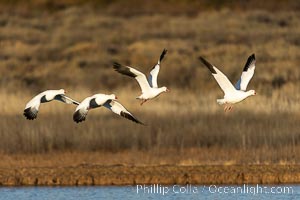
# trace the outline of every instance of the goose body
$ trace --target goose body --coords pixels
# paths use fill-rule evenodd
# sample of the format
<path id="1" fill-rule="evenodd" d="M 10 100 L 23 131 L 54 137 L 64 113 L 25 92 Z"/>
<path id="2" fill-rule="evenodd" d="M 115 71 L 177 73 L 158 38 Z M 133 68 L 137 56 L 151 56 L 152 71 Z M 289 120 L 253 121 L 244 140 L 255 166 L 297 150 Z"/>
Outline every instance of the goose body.
<path id="1" fill-rule="evenodd" d="M 109 95 L 103 94 L 95 94 L 95 95 L 85 98 L 77 107 L 73 115 L 73 120 L 77 123 L 84 121 L 85 121 L 87 115 L 89 111 L 89 110 L 97 108 L 103 106 L 108 109 L 117 114 L 125 118 L 140 124 L 144 124 L 141 122 L 128 111 L 122 104 L 115 100 L 118 98 L 113 94 Z"/>
<path id="2" fill-rule="evenodd" d="M 230 110 L 233 108 L 233 104 L 240 102 L 247 98 L 256 94 L 255 90 L 252 90 L 246 91 L 248 85 L 250 81 L 254 74 L 255 66 L 255 56 L 253 53 L 248 59 L 243 69 L 242 75 L 241 76 L 239 80 L 234 87 L 232 84 L 226 76 L 216 67 L 210 63 L 202 57 L 199 58 L 202 63 L 208 68 L 217 82 L 219 86 L 220 86 L 224 93 L 224 98 L 222 99 L 217 99 L 217 103 L 221 104 L 220 105 L 224 104 L 226 105 L 224 109 L 225 111 Z"/>
<path id="3" fill-rule="evenodd" d="M 118 63 L 115 62 L 113 68 L 118 72 L 124 75 L 126 75 L 136 79 L 141 89 L 142 93 L 141 95 L 136 98 L 142 100 L 141 105 L 146 102 L 146 101 L 154 98 L 158 96 L 162 93 L 165 92 L 169 92 L 168 88 L 164 86 L 162 87 L 158 87 L 157 80 L 158 75 L 159 73 L 161 62 L 166 54 L 168 50 L 164 49 L 157 63 L 152 69 L 150 72 L 148 79 L 146 78 L 145 74 L 131 67 L 122 65 Z"/>
<path id="4" fill-rule="evenodd" d="M 30 120 L 33 120 L 37 118 L 37 116 L 39 109 L 41 103 L 46 103 L 51 101 L 54 100 L 60 101 L 64 103 L 71 104 L 79 105 L 79 102 L 78 102 L 74 100 L 69 97 L 65 96 L 65 90 L 63 89 L 59 89 L 61 90 L 47 90 L 37 95 L 30 100 L 26 105 L 23 113 L 26 118 Z"/>

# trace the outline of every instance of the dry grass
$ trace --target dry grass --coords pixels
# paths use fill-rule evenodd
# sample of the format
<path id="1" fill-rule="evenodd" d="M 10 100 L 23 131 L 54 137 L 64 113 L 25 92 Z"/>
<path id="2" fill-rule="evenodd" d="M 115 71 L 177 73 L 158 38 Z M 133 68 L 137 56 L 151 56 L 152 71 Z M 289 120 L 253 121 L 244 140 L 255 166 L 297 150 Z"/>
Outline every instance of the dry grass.
<path id="1" fill-rule="evenodd" d="M 72 114 L 75 108 L 74 106 L 66 106 L 57 102 L 42 105 L 37 121 L 28 121 L 21 115 L 25 103 L 30 97 L 23 93 L 18 95 L 6 96 L 5 99 L 11 101 L 11 107 L 7 107 L 1 112 L 6 116 L 0 121 L 1 137 L 0 146 L 2 153 L 14 155 L 24 154 L 48 153 L 57 155 L 61 152 L 74 152 L 80 156 L 76 160 L 72 155 L 67 163 L 85 162 L 89 151 L 95 157 L 99 154 L 108 154 L 99 160 L 95 159 L 95 163 L 100 163 L 106 158 L 113 157 L 106 160 L 106 164 L 125 163 L 148 164 L 169 163 L 183 164 L 188 163 L 192 164 L 241 163 L 299 163 L 297 156 L 300 141 L 298 119 L 300 114 L 291 110 L 299 108 L 299 104 L 285 102 L 284 98 L 279 99 L 275 96 L 268 99 L 261 96 L 254 97 L 236 106 L 232 113 L 224 113 L 222 108 L 215 103 L 215 98 L 218 94 L 196 94 L 188 93 L 186 98 L 178 99 L 181 91 L 174 90 L 170 93 L 162 95 L 159 99 L 147 103 L 141 107 L 133 97 L 136 91 L 118 93 L 120 101 L 141 120 L 147 124 L 147 126 L 138 125 L 114 115 L 102 108 L 90 112 L 86 122 L 79 124 L 72 122 Z M 89 94 L 85 91 L 71 95 L 80 100 Z M 141 159 L 143 154 L 149 159 Z M 40 159 L 41 165 L 46 162 Z M 183 156 L 177 159 L 178 154 Z M 49 159 L 54 163 L 55 159 Z"/>
<path id="2" fill-rule="evenodd" d="M 163 48 L 169 49 L 168 58 L 164 61 L 159 83 L 175 88 L 204 90 L 213 88 L 217 89 L 207 72 L 196 58 L 202 55 L 219 67 L 234 80 L 237 80 L 241 68 L 250 54 L 254 52 L 257 56 L 258 71 L 250 87 L 262 90 L 267 95 L 287 83 L 299 84 L 299 69 L 295 67 L 300 64 L 299 57 L 299 15 L 295 12 L 280 12 L 275 15 L 266 11 L 254 11 L 242 13 L 237 12 L 233 13 L 228 10 L 224 10 L 220 12 L 200 12 L 196 17 L 160 15 L 151 16 L 147 15 L 136 18 L 127 18 L 107 16 L 92 10 L 88 7 L 79 8 L 74 7 L 52 14 L 32 14 L 24 18 L 21 14 L 1 13 L 0 18 L 3 22 L 0 28 L 1 63 L 0 64 L 1 74 L 6 74 L 1 78 L 0 86 L 4 88 L 27 87 L 32 91 L 39 91 L 45 88 L 69 87 L 76 88 L 88 88 L 94 90 L 105 88 L 114 89 L 118 87 L 117 83 L 125 85 L 131 85 L 129 79 L 113 73 L 112 63 L 115 59 L 120 62 L 137 66 L 145 72 L 154 64 Z M 108 79 L 110 74 L 112 78 Z"/>
<path id="3" fill-rule="evenodd" d="M 200 11 L 192 16 L 160 14 L 123 17 L 102 13 L 88 6 L 73 6 L 54 12 L 0 12 L 0 73 L 1 105 L 0 138 L 0 150 L 3 154 L 16 155 L 13 159 L 19 160 L 18 155 L 35 153 L 39 155 L 69 152 L 82 158 L 72 159 L 66 163 L 90 161 L 102 162 L 106 159 L 86 158 L 89 153 L 106 158 L 103 153 L 120 159 L 114 159 L 108 163 L 132 163 L 143 164 L 166 163 L 186 164 L 219 163 L 299 163 L 298 153 L 299 145 L 300 71 L 298 67 L 300 63 L 300 15 L 296 12 L 281 11 L 275 13 L 261 10 L 240 12 L 223 9 L 219 11 Z M 69 91 L 69 95 L 80 101 L 87 96 L 100 92 L 117 94 L 123 104 L 148 126 L 140 126 L 112 114 L 103 108 L 90 112 L 86 123 L 76 124 L 71 120 L 75 107 L 54 102 L 42 105 L 37 121 L 27 121 L 22 115 L 25 103 L 40 90 L 64 88 Z M 222 108 L 214 101 L 223 94 L 209 73 L 197 59 L 200 54 L 219 67 L 233 80 L 237 80 L 248 56 L 254 52 L 257 58 L 257 70 L 249 88 L 255 88 L 259 95 L 248 99 L 235 107 L 232 113 L 224 114 Z M 163 47 L 170 51 L 163 63 L 159 79 L 159 84 L 168 86 L 173 92 L 165 94 L 141 107 L 134 98 L 140 94 L 137 84 L 133 81 L 114 72 L 111 65 L 114 60 L 139 67 L 143 71 L 147 72 L 156 61 Z M 173 155 L 180 155 L 180 159 L 176 160 Z M 202 150 L 208 156 L 201 157 Z M 62 160 L 70 154 L 62 155 Z M 190 154 L 185 160 L 185 153 Z"/>
<path id="4" fill-rule="evenodd" d="M 42 168 L 46 167 L 50 168 L 63 167 L 77 167 L 83 165 L 87 165 L 112 166 L 116 165 L 133 166 L 151 166 L 164 165 L 187 166 L 205 166 L 218 165 L 222 166 L 227 165 L 269 165 L 273 164 L 282 165 L 295 165 L 299 164 L 299 160 L 297 160 L 297 155 L 299 155 L 300 151 L 299 147 L 293 148 L 293 150 L 289 147 L 285 147 L 280 149 L 268 148 L 245 149 L 241 150 L 234 148 L 210 147 L 202 147 L 198 148 L 186 148 L 179 150 L 173 149 L 160 148 L 153 149 L 150 151 L 141 150 L 137 151 L 135 149 L 131 150 L 126 150 L 114 152 L 104 151 L 85 152 L 81 151 L 74 151 L 70 152 L 66 151 L 55 151 L 46 153 L 28 154 L 24 153 L 10 154 L 1 154 L 0 168 L 31 168 L 38 167 Z"/>

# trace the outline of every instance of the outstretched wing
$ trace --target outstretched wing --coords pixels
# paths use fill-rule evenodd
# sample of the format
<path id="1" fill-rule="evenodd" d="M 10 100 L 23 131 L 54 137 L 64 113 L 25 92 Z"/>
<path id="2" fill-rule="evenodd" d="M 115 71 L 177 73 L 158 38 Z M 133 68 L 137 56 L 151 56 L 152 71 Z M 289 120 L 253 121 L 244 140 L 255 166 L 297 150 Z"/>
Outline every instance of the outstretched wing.
<path id="1" fill-rule="evenodd" d="M 38 110 L 39 112 L 39 107 L 41 102 L 41 98 L 45 96 L 43 95 L 45 94 L 41 93 L 39 94 L 32 99 L 26 104 L 23 114 L 28 120 L 33 120 L 37 118 Z"/>
<path id="2" fill-rule="evenodd" d="M 151 87 L 156 88 L 158 87 L 157 80 L 158 75 L 160 68 L 160 64 L 167 52 L 167 51 L 168 50 L 164 49 L 157 64 L 154 66 L 150 72 L 150 74 L 148 78 L 148 81 Z"/>
<path id="3" fill-rule="evenodd" d="M 91 101 L 95 99 L 91 97 L 88 97 L 86 98 L 77 106 L 73 115 L 73 121 L 75 121 L 77 123 L 84 121 L 85 121 L 87 115 L 89 110 Z"/>
<path id="4" fill-rule="evenodd" d="M 25 109 L 24 108 L 24 112 L 23 115 L 27 118 L 25 119 L 32 120 L 33 120 L 37 118 L 38 111 L 39 110 L 34 107 L 30 107 Z"/>
<path id="5" fill-rule="evenodd" d="M 83 108 L 77 109 L 76 110 L 73 115 L 73 121 L 75 121 L 77 123 L 84 121 L 85 121 L 86 117 L 88 113 L 88 109 L 85 108 L 85 107 L 81 107 Z"/>
<path id="6" fill-rule="evenodd" d="M 140 86 L 142 93 L 148 93 L 151 88 L 147 81 L 146 76 L 141 72 L 131 67 L 122 65 L 118 63 L 114 63 L 113 66 L 116 71 L 124 75 L 126 75 L 135 78 Z"/>
<path id="7" fill-rule="evenodd" d="M 214 77 L 218 84 L 221 88 L 225 94 L 225 95 L 229 93 L 234 92 L 236 90 L 232 84 L 226 76 L 219 70 L 214 66 L 207 61 L 202 57 L 199 57 L 200 61 L 208 68 Z"/>
<path id="8" fill-rule="evenodd" d="M 54 99 L 68 104 L 72 104 L 79 105 L 80 103 L 74 100 L 69 97 L 68 97 L 63 94 L 58 94 L 60 95 L 56 95 Z"/>
<path id="9" fill-rule="evenodd" d="M 107 108 L 113 112 L 121 116 L 137 123 L 145 125 L 141 122 L 135 117 L 122 105 L 118 102 L 114 100 L 108 100 L 103 106 Z"/>
<path id="10" fill-rule="evenodd" d="M 249 56 L 245 65 L 241 76 L 237 83 L 236 82 L 235 88 L 238 90 L 246 91 L 247 86 L 249 83 L 254 74 L 255 68 L 256 59 L 255 58 L 255 54 L 251 54 L 253 55 Z"/>

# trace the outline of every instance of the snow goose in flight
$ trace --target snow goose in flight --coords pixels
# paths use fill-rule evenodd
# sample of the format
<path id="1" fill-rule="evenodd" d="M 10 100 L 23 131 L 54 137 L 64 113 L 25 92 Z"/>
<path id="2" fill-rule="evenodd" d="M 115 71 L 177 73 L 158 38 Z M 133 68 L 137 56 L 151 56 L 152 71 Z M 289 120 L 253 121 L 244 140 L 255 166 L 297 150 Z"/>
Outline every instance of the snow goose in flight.
<path id="1" fill-rule="evenodd" d="M 117 97 L 113 94 L 109 95 L 101 94 L 95 94 L 95 95 L 85 98 L 77 107 L 73 115 L 73 120 L 77 123 L 81 122 L 85 120 L 89 110 L 103 106 L 107 108 L 113 112 L 123 117 L 140 124 L 144 124 L 141 122 L 135 117 L 121 104 L 117 101 L 116 102 Z"/>
<path id="2" fill-rule="evenodd" d="M 114 62 L 114 69 L 118 72 L 124 75 L 126 75 L 135 78 L 140 86 L 142 91 L 142 94 L 138 97 L 136 98 L 142 100 L 141 105 L 147 101 L 147 100 L 152 99 L 158 96 L 163 92 L 169 92 L 170 90 L 166 87 L 158 87 L 157 80 L 158 75 L 160 68 L 160 64 L 168 50 L 164 49 L 157 63 L 152 69 L 149 76 L 148 81 L 145 75 L 141 72 L 131 67 L 122 65 L 118 63 Z"/>
<path id="3" fill-rule="evenodd" d="M 255 66 L 255 62 L 256 62 L 254 53 L 248 58 L 248 59 L 245 65 L 241 76 L 239 80 L 234 87 L 227 77 L 218 69 L 217 68 L 202 57 L 199 57 L 200 61 L 208 68 L 223 91 L 224 93 L 224 98 L 222 99 L 217 99 L 217 103 L 221 104 L 220 105 L 224 104 L 226 105 L 224 109 L 225 113 L 228 109 L 229 111 L 233 108 L 233 104 L 237 103 L 242 101 L 248 97 L 256 94 L 255 90 L 252 90 L 246 91 L 247 86 L 254 74 Z"/>
<path id="4" fill-rule="evenodd" d="M 59 89 L 61 90 L 48 90 L 41 93 L 37 95 L 26 104 L 24 111 L 24 116 L 29 120 L 33 120 L 38 117 L 37 116 L 40 104 L 43 103 L 49 102 L 53 100 L 57 100 L 68 104 L 72 104 L 79 105 L 79 102 L 76 101 L 66 96 L 65 95 L 65 90 L 63 89 Z"/>

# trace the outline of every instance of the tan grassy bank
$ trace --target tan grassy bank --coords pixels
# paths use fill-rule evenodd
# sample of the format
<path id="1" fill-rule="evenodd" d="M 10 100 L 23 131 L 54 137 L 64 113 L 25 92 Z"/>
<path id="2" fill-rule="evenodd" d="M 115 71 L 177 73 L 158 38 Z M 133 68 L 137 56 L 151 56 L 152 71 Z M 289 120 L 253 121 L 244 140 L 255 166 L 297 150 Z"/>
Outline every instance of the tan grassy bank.
<path id="1" fill-rule="evenodd" d="M 252 184 L 260 183 L 269 184 L 294 183 L 300 183 L 300 164 L 286 160 L 274 160 L 272 154 L 273 150 L 268 151 L 264 150 L 264 158 L 261 160 L 254 159 L 263 152 L 245 150 L 243 153 L 236 150 L 226 151 L 222 151 L 212 148 L 205 149 L 201 148 L 180 151 L 170 150 L 164 150 L 148 152 L 138 151 L 127 151 L 111 153 L 105 152 L 68 153 L 56 152 L 44 154 L 15 154 L 13 155 L 1 154 L 0 169 L 0 185 L 5 186 L 50 186 L 69 185 L 73 186 L 80 185 L 124 185 L 147 184 L 239 184 L 243 183 Z"/>
<path id="2" fill-rule="evenodd" d="M 97 165 L 81 165 L 74 167 L 48 167 L 10 168 L 4 168 L 0 169 L 0 184 L 3 186 L 27 186 L 32 185 L 39 186 L 92 185 L 124 185 L 147 184 L 240 184 L 244 183 L 251 184 L 271 184 L 294 183 L 300 183 L 300 169 L 299 165 L 250 165 L 246 166 L 240 165 L 225 166 L 223 165 L 201 166 L 174 166 L 170 165 L 150 166 L 131 166 L 115 165 L 111 166 Z"/>

